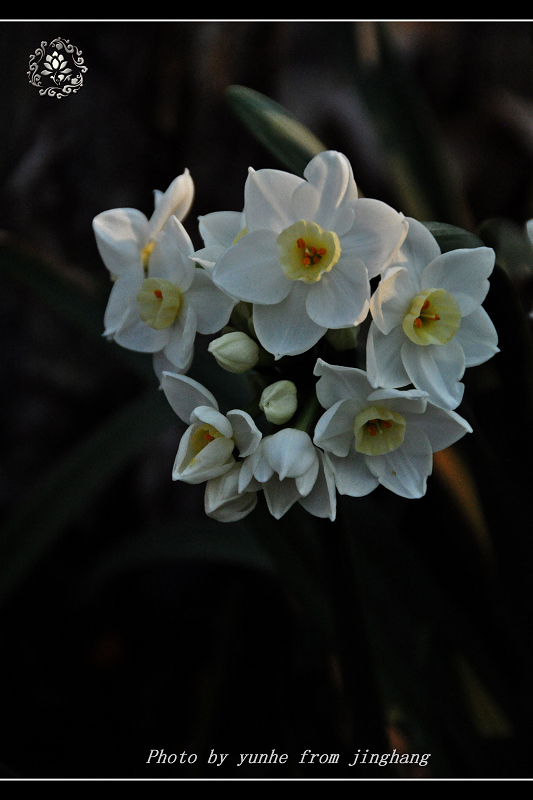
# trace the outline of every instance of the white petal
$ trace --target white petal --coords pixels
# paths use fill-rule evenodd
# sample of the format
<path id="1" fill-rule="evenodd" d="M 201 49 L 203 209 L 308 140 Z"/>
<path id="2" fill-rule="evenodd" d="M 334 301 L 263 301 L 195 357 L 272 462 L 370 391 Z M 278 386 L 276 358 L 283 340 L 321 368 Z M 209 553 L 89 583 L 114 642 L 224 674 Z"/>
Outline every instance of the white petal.
<path id="1" fill-rule="evenodd" d="M 307 286 L 299 281 L 294 281 L 289 295 L 276 305 L 253 305 L 253 321 L 255 333 L 264 348 L 278 359 L 286 355 L 297 355 L 307 351 L 316 344 L 326 331 L 327 327 L 317 325 L 309 316 L 306 310 Z"/>
<path id="2" fill-rule="evenodd" d="M 203 241 L 206 247 L 219 246 L 226 248 L 230 247 L 236 237 L 245 225 L 244 216 L 242 212 L 225 211 L 213 212 L 198 217 L 199 231 Z"/>
<path id="3" fill-rule="evenodd" d="M 427 408 L 428 400 L 428 396 L 426 392 L 417 389 L 403 390 L 391 388 L 389 389 L 381 388 L 371 393 L 368 398 L 369 405 L 378 405 L 382 404 L 392 411 L 405 415 L 409 414 L 418 416 L 423 414 Z"/>
<path id="4" fill-rule="evenodd" d="M 263 441 L 242 463 L 241 473 L 239 477 L 239 491 L 243 491 L 256 481 L 263 483 L 270 479 L 274 472 L 273 468 L 269 463 L 265 455 L 263 447 Z"/>
<path id="5" fill-rule="evenodd" d="M 218 244 L 214 244 L 207 247 L 196 250 L 191 258 L 205 269 L 211 271 L 218 260 L 225 251 L 225 248 Z"/>
<path id="6" fill-rule="evenodd" d="M 193 352 L 191 354 L 190 363 L 187 364 L 185 368 L 180 369 L 175 365 L 164 355 L 164 349 L 156 352 L 152 354 L 153 369 L 161 385 L 164 371 L 181 374 L 187 372 L 190 367 L 192 362 Z"/>
<path id="7" fill-rule="evenodd" d="M 337 402 L 324 412 L 316 424 L 313 441 L 318 446 L 325 450 L 338 456 L 347 456 L 350 449 L 354 442 L 354 421 L 359 411 L 359 404 L 355 399 L 348 398 Z"/>
<path id="8" fill-rule="evenodd" d="M 125 348 L 139 352 L 152 353 L 162 349 L 167 344 L 169 337 L 169 330 L 155 330 L 141 321 L 136 297 L 143 280 L 142 270 L 136 269 L 124 273 L 114 282 L 104 317 L 105 331 L 106 336 L 111 335 L 116 343 Z"/>
<path id="9" fill-rule="evenodd" d="M 154 193 L 155 203 L 155 209 L 149 221 L 149 238 L 153 239 L 157 234 L 165 225 L 168 219 L 173 215 L 180 221 L 185 219 L 191 207 L 194 197 L 194 183 L 187 168 L 182 174 L 175 178 L 164 193 Z"/>
<path id="10" fill-rule="evenodd" d="M 204 506 L 207 516 L 221 522 L 236 522 L 248 515 L 255 507 L 257 503 L 257 493 L 253 491 L 238 493 L 238 483 L 241 465 L 234 463 L 230 470 L 218 477 L 207 481 L 204 496 Z"/>
<path id="11" fill-rule="evenodd" d="M 402 325 L 404 317 L 408 313 L 413 299 L 419 291 L 419 286 L 415 281 L 411 280 L 409 271 L 401 266 L 387 269 L 385 277 L 381 279 L 370 301 L 370 309 L 374 323 L 383 334 L 387 334 L 394 328 Z"/>
<path id="12" fill-rule="evenodd" d="M 324 229 L 334 231 L 340 238 L 352 229 L 355 217 L 355 213 L 351 205 L 343 205 L 339 208 L 325 208 L 321 202 L 320 192 L 312 185 L 306 182 L 296 188 L 292 197 L 292 204 L 295 218 L 316 222 Z"/>
<path id="13" fill-rule="evenodd" d="M 239 409 L 235 409 L 228 412 L 227 417 L 231 423 L 233 430 L 233 439 L 239 451 L 239 455 L 244 458 L 256 450 L 261 440 L 262 434 L 255 424 L 251 416 L 245 411 Z"/>
<path id="14" fill-rule="evenodd" d="M 138 319 L 136 296 L 143 282 L 143 274 L 142 267 L 139 262 L 139 266 L 124 273 L 113 283 L 104 314 L 104 336 L 112 336 L 126 324 L 129 317 L 133 314 L 133 322 Z"/>
<path id="15" fill-rule="evenodd" d="M 161 386 L 170 405 L 179 418 L 188 425 L 190 423 L 191 415 L 196 407 L 208 405 L 218 410 L 218 404 L 214 396 L 201 384 L 197 381 L 187 376 L 174 373 L 164 372 L 162 376 Z"/>
<path id="16" fill-rule="evenodd" d="M 188 448 L 182 448 L 182 444 L 185 434 L 184 434 L 175 462 L 172 474 L 173 480 L 179 480 L 191 484 L 197 484 L 216 477 L 231 469 L 234 462 L 232 454 L 234 444 L 232 440 L 224 437 L 215 438 L 198 453 L 193 459 L 188 456 L 192 455 L 187 452 Z M 191 426 L 192 430 L 198 426 Z"/>
<path id="17" fill-rule="evenodd" d="M 272 435 L 265 437 L 262 442 L 262 449 L 270 465 L 282 480 L 287 477 L 295 478 L 303 475 L 313 468 L 317 460 L 316 450 L 309 435 L 305 432 L 297 429 L 286 428 Z"/>
<path id="18" fill-rule="evenodd" d="M 407 220 L 409 227 L 408 233 L 396 258 L 395 257 L 389 266 L 406 266 L 418 287 L 420 284 L 421 278 L 426 266 L 439 256 L 441 252 L 440 248 L 435 238 L 423 224 L 414 218 L 408 217 Z"/>
<path id="19" fill-rule="evenodd" d="M 210 425 L 220 432 L 224 437 L 233 439 L 233 429 L 230 421 L 221 412 L 209 405 L 200 405 L 195 408 L 191 415 L 191 423 L 197 422 Z"/>
<path id="20" fill-rule="evenodd" d="M 98 250 L 105 265 L 113 275 L 120 275 L 132 267 L 142 268 L 141 253 L 147 241 L 148 220 L 144 214 L 136 209 L 126 208 L 117 208 L 100 213 L 93 220 L 92 224 Z"/>
<path id="21" fill-rule="evenodd" d="M 211 334 L 220 330 L 228 323 L 235 301 L 214 284 L 209 274 L 203 269 L 195 267 L 193 282 L 187 293 L 187 300 L 195 310 L 197 319 L 197 329 L 200 334 Z"/>
<path id="22" fill-rule="evenodd" d="M 343 225 L 339 231 L 338 226 L 339 209 L 344 206 L 349 205 L 349 215 L 345 218 L 353 221 L 353 211 L 351 207 L 358 197 L 357 187 L 355 183 L 350 162 L 342 153 L 335 151 L 325 151 L 314 157 L 307 166 L 304 172 L 304 177 L 314 189 L 315 199 L 310 203 L 309 210 L 314 214 L 311 218 L 326 230 L 335 230 L 339 235 L 345 232 Z M 297 199 L 301 189 L 297 189 L 294 195 L 294 202 L 301 204 Z"/>
<path id="23" fill-rule="evenodd" d="M 168 340 L 164 348 L 165 356 L 182 371 L 191 362 L 191 357 L 194 347 L 196 332 L 197 329 L 196 324 L 197 320 L 195 310 L 185 302 L 182 302 L 182 306 L 178 315 L 172 326 L 166 330 L 168 333 Z"/>
<path id="24" fill-rule="evenodd" d="M 287 478 L 281 481 L 275 473 L 264 485 L 264 493 L 269 511 L 276 519 L 280 519 L 301 497 L 296 486 L 294 479 Z"/>
<path id="25" fill-rule="evenodd" d="M 464 373 L 465 367 L 464 353 L 462 347 L 454 338 L 444 345 L 435 345 L 419 346 L 407 339 L 404 343 L 401 350 L 401 356 L 407 372 L 415 387 L 427 392 L 432 403 L 441 407 L 452 409 L 457 407 L 461 402 L 464 392 L 464 385 L 459 382 Z"/>
<path id="26" fill-rule="evenodd" d="M 252 492 L 246 492 L 230 500 L 225 501 L 215 508 L 210 492 L 213 490 L 207 488 L 211 483 L 211 479 L 206 483 L 206 497 L 204 503 L 205 510 L 208 517 L 214 519 L 219 522 L 223 522 L 227 523 L 236 522 L 244 518 L 253 511 L 257 503 L 257 494 Z M 212 480 L 221 480 L 225 475 Z"/>
<path id="27" fill-rule="evenodd" d="M 379 484 L 378 480 L 370 471 L 367 466 L 364 456 L 356 451 L 353 447 L 346 457 L 340 457 L 330 454 L 325 455 L 330 464 L 334 473 L 336 486 L 340 494 L 355 497 L 365 496 L 375 489 Z"/>
<path id="28" fill-rule="evenodd" d="M 266 230 L 273 231 L 276 235 L 296 221 L 292 210 L 291 199 L 294 191 L 304 180 L 290 173 L 272 169 L 263 169 L 255 171 L 250 168 L 245 186 L 245 202 L 244 206 L 248 231 Z"/>
<path id="29" fill-rule="evenodd" d="M 453 250 L 443 254 L 427 266 L 423 273 L 421 282 L 422 288 L 440 288 L 444 289 L 454 296 L 458 303 L 463 316 L 467 315 L 479 307 L 484 300 L 489 289 L 489 283 L 488 279 L 494 269 L 495 257 L 494 249 L 486 247 Z"/>
<path id="30" fill-rule="evenodd" d="M 192 242 L 182 225 L 175 217 L 171 217 L 168 221 L 163 230 L 157 237 L 149 260 L 148 273 L 149 277 L 156 277 L 165 279 L 176 285 L 183 292 L 190 288 L 194 275 L 195 267 L 194 263 L 189 257 L 193 252 Z"/>
<path id="31" fill-rule="evenodd" d="M 290 293 L 292 282 L 285 275 L 279 264 L 276 246 L 276 236 L 269 231 L 258 231 L 249 233 L 240 239 L 237 244 L 225 251 L 216 264 L 212 273 L 214 283 L 231 296 L 245 301 L 266 304 L 278 303 Z"/>
<path id="32" fill-rule="evenodd" d="M 114 334 L 113 338 L 115 342 L 123 347 L 137 352 L 150 353 L 154 353 L 166 347 L 169 339 L 169 330 L 155 330 L 141 321 L 137 314 L 133 311 L 119 331 Z"/>
<path id="33" fill-rule="evenodd" d="M 416 420 L 412 420 L 416 425 L 424 431 L 431 445 L 432 451 L 435 452 L 442 450 L 452 445 L 466 434 L 472 432 L 472 428 L 469 423 L 453 410 L 448 410 L 442 409 L 430 403 L 428 403 L 425 413 L 416 417 Z"/>
<path id="34" fill-rule="evenodd" d="M 485 362 L 498 352 L 498 335 L 496 329 L 487 313 L 481 306 L 461 320 L 461 324 L 456 336 L 464 350 L 466 367 L 476 366 Z"/>
<path id="35" fill-rule="evenodd" d="M 397 253 L 407 234 L 408 226 L 406 219 L 402 215 L 386 204 L 381 201 L 369 198 L 360 198 L 354 206 L 355 216 L 353 225 L 349 233 L 342 237 L 341 244 L 344 253 L 348 256 L 361 259 L 365 264 L 371 279 L 383 271 Z"/>
<path id="36" fill-rule="evenodd" d="M 377 327 L 373 321 L 368 330 L 366 346 L 366 368 L 369 381 L 375 387 L 379 386 L 392 388 L 405 386 L 411 383 L 411 379 L 407 373 L 400 355 L 402 347 L 407 338 L 401 327 L 392 328 L 388 334 L 383 334 Z"/>
<path id="37" fill-rule="evenodd" d="M 432 473 L 432 451 L 430 443 L 424 431 L 413 424 L 406 426 L 404 441 L 401 446 L 395 450 L 384 455 L 374 456 L 365 456 L 366 462 L 370 470 L 378 479 L 381 484 L 398 495 L 408 498 L 421 498 L 426 492 L 427 477 Z"/>
<path id="38" fill-rule="evenodd" d="M 336 517 L 336 488 L 334 475 L 330 464 L 323 453 L 318 452 L 320 467 L 318 476 L 311 492 L 299 500 L 300 504 L 311 514 L 320 518 L 328 518 L 333 522 Z"/>
<path id="39" fill-rule="evenodd" d="M 356 401 L 357 414 L 365 406 L 368 395 L 373 388 L 369 382 L 365 372 L 357 368 L 335 365 L 331 365 L 319 358 L 316 363 L 313 374 L 320 378 L 316 386 L 317 399 L 324 408 L 328 408 L 338 402 L 350 398 Z"/>
<path id="40" fill-rule="evenodd" d="M 368 312 L 370 295 L 370 287 L 367 271 L 363 263 L 359 261 L 347 268 L 342 266 L 342 260 L 329 273 L 325 273 L 318 282 L 310 286 L 306 303 L 306 308 L 310 318 L 317 324 L 325 327 L 334 329 L 350 327 L 361 323 L 366 317 Z"/>
<path id="41" fill-rule="evenodd" d="M 315 451 L 317 456 L 316 460 L 312 464 L 310 468 L 303 474 L 295 478 L 296 486 L 300 495 L 305 498 L 313 489 L 318 476 L 320 463 L 319 458 L 319 452 L 317 448 Z"/>

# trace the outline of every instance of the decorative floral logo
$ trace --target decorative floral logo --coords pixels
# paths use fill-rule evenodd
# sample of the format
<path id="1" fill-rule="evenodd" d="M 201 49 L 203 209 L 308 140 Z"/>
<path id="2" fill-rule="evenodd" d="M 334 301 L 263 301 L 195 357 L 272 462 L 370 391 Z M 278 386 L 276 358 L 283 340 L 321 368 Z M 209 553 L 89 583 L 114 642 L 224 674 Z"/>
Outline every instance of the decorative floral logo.
<path id="1" fill-rule="evenodd" d="M 84 64 L 84 60 L 81 56 L 81 51 L 66 39 L 56 38 L 48 44 L 44 40 L 30 57 L 28 74 L 29 82 L 39 88 L 39 94 L 54 96 L 58 98 L 77 92 L 83 84 L 83 75 L 88 69 Z"/>

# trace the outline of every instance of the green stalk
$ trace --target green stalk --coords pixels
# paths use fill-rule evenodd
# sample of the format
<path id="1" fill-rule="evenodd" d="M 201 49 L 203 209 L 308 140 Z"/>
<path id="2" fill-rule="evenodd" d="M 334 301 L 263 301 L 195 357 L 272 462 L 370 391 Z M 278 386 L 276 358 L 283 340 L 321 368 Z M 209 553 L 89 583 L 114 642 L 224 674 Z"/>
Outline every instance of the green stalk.
<path id="1" fill-rule="evenodd" d="M 331 603 L 337 654 L 346 711 L 346 740 L 349 753 L 350 765 L 354 760 L 354 754 L 361 750 L 359 761 L 368 748 L 368 758 L 371 753 L 383 754 L 390 752 L 390 748 L 375 667 L 373 662 L 362 602 L 357 582 L 356 552 L 352 532 L 345 519 L 341 516 L 333 524 L 329 522 L 319 527 L 329 598 Z M 389 766 L 380 766 L 368 763 L 354 763 L 350 770 L 350 777 L 394 777 Z"/>

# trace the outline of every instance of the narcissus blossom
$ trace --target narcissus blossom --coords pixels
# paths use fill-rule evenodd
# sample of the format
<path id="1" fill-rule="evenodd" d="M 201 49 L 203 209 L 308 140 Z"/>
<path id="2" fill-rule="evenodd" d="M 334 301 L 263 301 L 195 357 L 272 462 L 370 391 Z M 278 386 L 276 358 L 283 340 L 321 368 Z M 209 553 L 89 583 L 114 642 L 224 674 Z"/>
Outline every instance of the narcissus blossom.
<path id="1" fill-rule="evenodd" d="M 253 304 L 253 326 L 260 343 L 277 358 L 304 353 L 330 329 L 351 328 L 363 321 L 368 312 L 370 295 L 369 279 L 380 273 L 397 251 L 407 232 L 407 223 L 403 216 L 381 201 L 359 197 L 349 161 L 343 154 L 333 151 L 319 153 L 306 167 L 303 178 L 274 169 L 250 170 L 245 184 L 243 213 L 247 223 L 218 258 L 212 272 L 214 282 L 230 296 Z"/>
<path id="2" fill-rule="evenodd" d="M 240 492 L 246 491 L 252 481 L 258 482 L 262 487 L 270 513 L 278 520 L 297 502 L 315 516 L 334 520 L 336 513 L 336 496 L 332 470 L 321 452 L 313 444 L 309 434 L 298 429 L 286 428 L 264 437 L 254 452 L 244 460 L 240 471 L 238 487 Z"/>
<path id="3" fill-rule="evenodd" d="M 261 440 L 261 434 L 252 419 L 245 411 L 238 409 L 230 411 L 225 415 L 220 412 L 216 398 L 198 382 L 184 375 L 163 372 L 161 386 L 171 406 L 180 419 L 189 426 L 180 441 L 172 473 L 173 479 L 192 484 L 201 483 L 218 477 L 229 471 L 235 462 L 234 452 L 236 448 L 240 457 L 248 456 L 256 450 Z"/>
<path id="4" fill-rule="evenodd" d="M 497 332 L 482 304 L 489 289 L 489 278 L 495 265 L 495 252 L 487 247 L 453 250 L 442 254 L 436 240 L 425 226 L 409 218 L 409 231 L 398 258 L 384 272 L 370 303 L 372 318 L 367 340 L 367 370 L 369 379 L 374 387 L 399 388 L 410 384 L 428 393 L 432 402 L 444 408 L 455 409 L 463 399 L 464 385 L 460 382 L 467 367 L 482 364 L 499 351 Z"/>
<path id="5" fill-rule="evenodd" d="M 146 264 L 140 260 L 118 275 L 111 291 L 104 317 L 104 334 L 125 348 L 146 353 L 162 353 L 164 359 L 180 371 L 188 371 L 193 355 L 196 333 L 209 334 L 217 332 L 228 322 L 234 301 L 214 285 L 208 272 L 197 266 L 191 259 L 193 245 L 185 229 L 176 217 L 171 216 L 153 241 Z"/>
<path id="6" fill-rule="evenodd" d="M 155 190 L 154 195 L 154 211 L 149 219 L 141 211 L 131 208 L 118 208 L 107 210 L 97 215 L 93 221 L 93 229 L 101 258 L 113 278 L 117 277 L 130 269 L 137 271 L 142 266 L 146 271 L 156 236 L 161 232 L 171 216 L 175 216 L 179 221 L 183 221 L 189 212 L 194 198 L 194 183 L 187 168 L 183 173 L 173 180 L 165 192 Z"/>
<path id="7" fill-rule="evenodd" d="M 243 462 L 234 462 L 228 471 L 217 477 L 207 480 L 204 497 L 204 507 L 207 516 L 221 522 L 235 522 L 247 516 L 257 506 L 257 494 L 261 487 L 259 483 L 253 479 L 248 484 L 244 491 L 239 491 L 239 478 Z"/>
<path id="8" fill-rule="evenodd" d="M 432 471 L 433 453 L 451 445 L 473 428 L 454 411 L 442 409 L 429 402 L 427 394 L 419 390 L 376 389 L 371 385 L 365 372 L 359 369 L 328 364 L 319 358 L 313 372 L 320 377 L 316 387 L 318 400 L 326 410 L 317 423 L 313 442 L 324 450 L 334 474 L 336 486 L 340 494 L 357 497 L 368 494 L 380 484 L 399 495 L 408 498 L 419 498 L 425 494 L 427 479 Z"/>

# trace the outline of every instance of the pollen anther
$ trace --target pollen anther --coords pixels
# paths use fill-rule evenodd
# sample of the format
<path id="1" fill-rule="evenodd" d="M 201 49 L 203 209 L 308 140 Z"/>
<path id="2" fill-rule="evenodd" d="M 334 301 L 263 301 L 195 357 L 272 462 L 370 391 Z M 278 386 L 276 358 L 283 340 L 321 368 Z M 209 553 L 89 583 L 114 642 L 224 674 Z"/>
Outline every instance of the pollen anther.
<path id="1" fill-rule="evenodd" d="M 322 229 L 318 224 L 310 221 L 300 220 L 282 231 L 277 238 L 278 256 L 280 265 L 287 277 L 292 280 L 299 280 L 309 284 L 319 281 L 324 273 L 329 272 L 337 262 L 341 254 L 341 250 L 339 240 L 335 232 Z"/>
<path id="2" fill-rule="evenodd" d="M 387 408 L 372 406 L 366 408 L 357 415 L 354 421 L 355 451 L 371 456 L 378 455 L 383 455 L 396 449 L 402 444 L 405 431 L 405 420 L 402 415 Z"/>
<path id="3" fill-rule="evenodd" d="M 461 316 L 459 305 L 453 296 L 443 289 L 425 289 L 413 298 L 410 309 L 404 318 L 402 326 L 407 337 L 417 345 L 444 344 L 454 336 L 460 326 Z"/>

